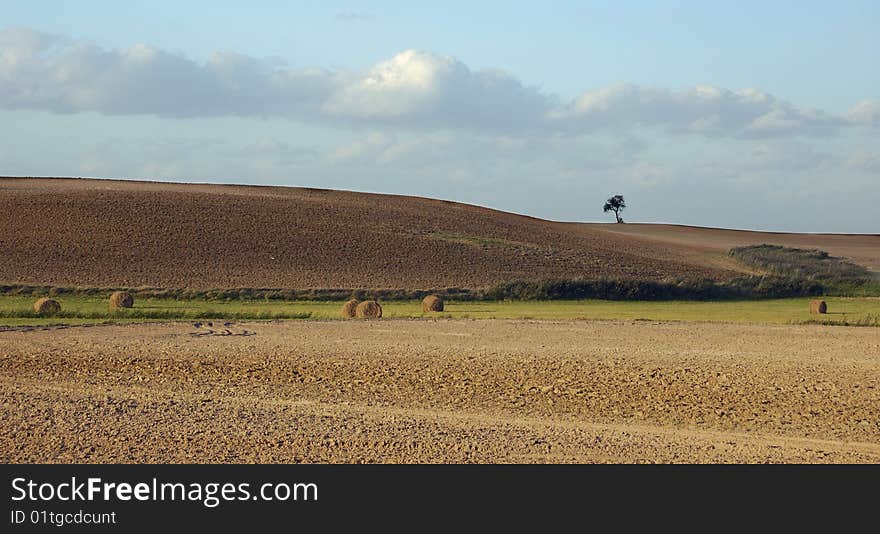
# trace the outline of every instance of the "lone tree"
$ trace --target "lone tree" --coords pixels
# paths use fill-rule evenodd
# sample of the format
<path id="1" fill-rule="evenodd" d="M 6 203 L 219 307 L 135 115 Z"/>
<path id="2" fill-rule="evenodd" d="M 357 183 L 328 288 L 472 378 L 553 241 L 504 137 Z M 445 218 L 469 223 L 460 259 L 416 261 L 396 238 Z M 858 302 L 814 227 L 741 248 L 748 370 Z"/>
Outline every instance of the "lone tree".
<path id="1" fill-rule="evenodd" d="M 623 195 L 615 195 L 608 199 L 604 205 L 603 210 L 606 213 L 610 211 L 613 211 L 615 215 L 617 223 L 622 223 L 624 222 L 620 214 L 626 207 L 625 201 Z"/>

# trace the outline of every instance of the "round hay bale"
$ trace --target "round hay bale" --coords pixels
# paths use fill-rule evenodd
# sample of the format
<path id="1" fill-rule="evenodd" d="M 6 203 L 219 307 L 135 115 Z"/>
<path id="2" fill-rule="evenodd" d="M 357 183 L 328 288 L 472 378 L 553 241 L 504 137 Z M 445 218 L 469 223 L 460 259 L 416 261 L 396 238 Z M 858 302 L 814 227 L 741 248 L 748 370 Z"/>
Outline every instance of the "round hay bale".
<path id="1" fill-rule="evenodd" d="M 355 312 L 357 318 L 382 318 L 382 308 L 379 303 L 373 300 L 368 300 L 358 304 Z"/>
<path id="2" fill-rule="evenodd" d="M 351 299 L 344 303 L 341 311 L 342 317 L 346 319 L 353 318 L 356 316 L 356 309 L 360 302 L 356 299 Z"/>
<path id="3" fill-rule="evenodd" d="M 134 301 L 133 297 L 130 293 L 122 291 L 117 291 L 112 293 L 109 300 L 110 306 L 111 309 L 128 308 L 133 307 Z"/>
<path id="4" fill-rule="evenodd" d="M 827 303 L 823 300 L 810 300 L 810 314 L 827 314 Z"/>
<path id="5" fill-rule="evenodd" d="M 422 301 L 422 311 L 427 313 L 428 312 L 442 312 L 444 309 L 444 301 L 440 296 L 436 295 L 427 295 Z"/>
<path id="6" fill-rule="evenodd" d="M 33 308 L 36 313 L 42 316 L 46 316 L 53 315 L 61 311 L 61 306 L 59 302 L 53 299 L 43 297 L 39 299 L 34 303 Z"/>

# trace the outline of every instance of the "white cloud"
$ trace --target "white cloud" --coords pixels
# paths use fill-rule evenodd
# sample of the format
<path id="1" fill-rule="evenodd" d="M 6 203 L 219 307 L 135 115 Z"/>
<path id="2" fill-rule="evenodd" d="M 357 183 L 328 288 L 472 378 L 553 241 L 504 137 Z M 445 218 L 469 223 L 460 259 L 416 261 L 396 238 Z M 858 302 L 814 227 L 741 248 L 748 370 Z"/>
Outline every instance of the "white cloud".
<path id="1" fill-rule="evenodd" d="M 846 117 L 854 123 L 876 126 L 880 126 L 880 101 L 872 100 L 864 100 L 851 108 L 847 113 Z"/>
<path id="2" fill-rule="evenodd" d="M 506 73 L 495 70 L 473 70 L 457 59 L 410 49 L 377 64 L 363 73 L 290 67 L 281 63 L 228 52 L 216 53 L 203 63 L 140 43 L 125 49 L 106 50 L 89 43 L 23 29 L 0 30 L 0 108 L 30 109 L 64 113 L 91 111 L 109 115 L 150 115 L 175 118 L 208 117 L 278 117 L 334 127 L 360 127 L 370 130 L 396 128 L 426 131 L 455 130 L 511 136 L 532 134 L 569 136 L 608 130 L 623 136 L 639 128 L 655 128 L 667 133 L 739 138 L 828 135 L 848 126 L 880 124 L 880 104 L 866 99 L 843 116 L 800 108 L 757 89 L 731 90 L 706 85 L 679 92 L 621 84 L 586 92 L 568 104 L 560 104 L 553 96 L 528 86 Z"/>
<path id="3" fill-rule="evenodd" d="M 326 71 L 279 69 L 273 62 L 231 53 L 216 53 L 204 64 L 142 44 L 119 50 L 104 50 L 87 43 L 69 41 L 59 37 L 22 30 L 0 31 L 0 105 L 8 109 L 36 109 L 64 113 L 94 111 L 105 114 L 145 114 L 176 118 L 222 116 L 308 116 L 339 83 L 338 75 Z"/>
<path id="4" fill-rule="evenodd" d="M 629 129 L 636 126 L 655 126 L 677 133 L 697 133 L 709 136 L 759 137 L 787 134 L 805 134 L 828 133 L 845 124 L 844 120 L 815 110 L 801 109 L 756 89 L 733 91 L 712 86 L 699 86 L 686 91 L 644 88 L 629 84 L 618 84 L 582 94 L 566 108 L 553 113 L 554 118 L 575 128 L 612 129 Z"/>
<path id="5" fill-rule="evenodd" d="M 440 58 L 421 52 L 410 50 L 401 53 L 389 60 L 380 63 L 374 67 L 364 76 L 330 97 L 324 106 L 325 110 L 333 114 L 348 115 L 359 117 L 398 117 L 420 112 L 435 105 L 443 96 L 443 88 L 452 79 L 467 77 L 466 68 L 458 62 L 450 58 Z"/>
<path id="6" fill-rule="evenodd" d="M 376 65 L 365 74 L 329 96 L 322 110 L 331 116 L 375 122 L 438 128 L 451 127 L 498 130 L 506 128 L 527 129 L 541 124 L 549 106 L 549 100 L 535 89 L 525 87 L 511 76 L 499 71 L 472 71 L 458 60 L 409 49 Z"/>

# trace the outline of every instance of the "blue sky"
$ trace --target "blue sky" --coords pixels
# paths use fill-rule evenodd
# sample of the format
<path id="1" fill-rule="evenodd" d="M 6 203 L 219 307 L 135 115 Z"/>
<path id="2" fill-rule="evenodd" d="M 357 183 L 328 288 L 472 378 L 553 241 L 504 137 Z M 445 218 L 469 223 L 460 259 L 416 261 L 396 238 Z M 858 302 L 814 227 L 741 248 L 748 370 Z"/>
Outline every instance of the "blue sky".
<path id="1" fill-rule="evenodd" d="M 0 174 L 120 177 L 170 180 L 301 185 L 434 196 L 476 203 L 554 219 L 602 221 L 601 202 L 614 192 L 627 195 L 630 220 L 795 231 L 880 232 L 880 69 L 876 69 L 880 2 L 444 2 L 430 6 L 409 2 L 247 2 L 142 2 L 28 2 L 5 4 L 0 37 L 0 118 L 6 126 L 0 134 Z M 839 198 L 847 198 L 849 208 L 841 212 Z"/>

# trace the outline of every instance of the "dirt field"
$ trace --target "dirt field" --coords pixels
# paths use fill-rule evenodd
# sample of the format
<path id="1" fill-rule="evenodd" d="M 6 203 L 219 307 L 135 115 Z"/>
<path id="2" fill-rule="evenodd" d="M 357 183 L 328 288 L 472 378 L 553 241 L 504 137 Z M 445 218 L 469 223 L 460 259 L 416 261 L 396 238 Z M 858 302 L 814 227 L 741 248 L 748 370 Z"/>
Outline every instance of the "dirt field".
<path id="1" fill-rule="evenodd" d="M 592 231 L 601 231 L 621 236 L 625 235 L 651 242 L 655 246 L 663 242 L 676 248 L 681 247 L 691 248 L 698 257 L 699 253 L 725 252 L 731 248 L 739 246 L 761 244 L 773 244 L 796 248 L 818 248 L 836 256 L 844 257 L 874 270 L 880 270 L 880 235 L 832 234 L 805 234 L 749 231 L 662 224 L 578 224 L 573 226 Z"/>
<path id="2" fill-rule="evenodd" d="M 591 225 L 558 223 L 462 204 L 421 198 L 298 188 L 155 183 L 105 180 L 0 178 L 0 283 L 103 287 L 224 288 L 257 287 L 282 288 L 383 288 L 420 289 L 450 287 L 479 288 L 506 281 L 557 278 L 614 278 L 656 280 L 669 278 L 728 279 L 748 270 L 725 255 L 729 245 L 778 241 L 778 236 L 790 236 L 786 243 L 819 247 L 880 267 L 880 236 L 800 236 L 738 232 L 734 240 L 722 231 L 667 226 L 659 237 L 653 225 Z"/>
<path id="3" fill-rule="evenodd" d="M 108 326 L 0 332 L 0 462 L 880 462 L 880 338 L 874 328 L 627 322 L 464 320 L 384 320 L 372 322 L 299 322 L 234 324 L 232 333 L 253 335 L 197 336 L 189 324 Z"/>
<path id="4" fill-rule="evenodd" d="M 484 287 L 506 280 L 587 277 L 658 279 L 669 276 L 728 278 L 734 274 L 723 269 L 690 264 L 687 258 L 668 254 L 663 247 L 629 245 L 631 239 L 603 234 L 579 234 L 563 231 L 546 221 L 468 205 L 420 198 L 297 188 L 171 184 L 103 180 L 1 179 L 0 189 L 0 283 L 26 283 L 70 286 L 208 288 L 262 287 L 311 288 L 385 288 Z"/>

